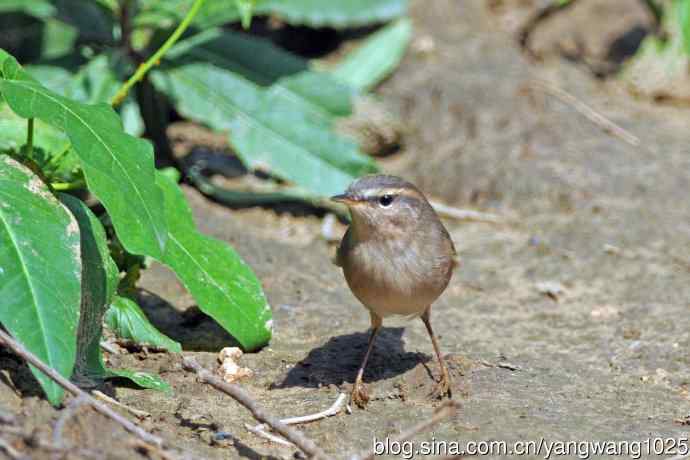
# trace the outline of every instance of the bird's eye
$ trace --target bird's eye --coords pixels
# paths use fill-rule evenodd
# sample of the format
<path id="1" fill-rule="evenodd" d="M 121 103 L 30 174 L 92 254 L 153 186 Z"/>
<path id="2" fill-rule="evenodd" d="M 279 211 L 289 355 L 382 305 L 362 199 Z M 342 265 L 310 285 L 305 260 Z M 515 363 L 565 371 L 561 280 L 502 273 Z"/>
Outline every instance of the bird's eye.
<path id="1" fill-rule="evenodd" d="M 390 206 L 393 201 L 394 197 L 392 195 L 386 194 L 382 195 L 379 199 L 379 203 L 382 207 L 386 207 Z"/>

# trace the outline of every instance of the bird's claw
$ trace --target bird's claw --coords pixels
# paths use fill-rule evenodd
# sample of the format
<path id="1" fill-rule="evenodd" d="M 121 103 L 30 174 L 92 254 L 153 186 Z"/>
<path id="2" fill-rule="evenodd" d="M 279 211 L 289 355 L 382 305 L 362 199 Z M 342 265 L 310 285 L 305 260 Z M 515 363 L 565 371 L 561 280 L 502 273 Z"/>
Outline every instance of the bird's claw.
<path id="1" fill-rule="evenodd" d="M 366 387 L 361 381 L 356 381 L 351 394 L 350 399 L 350 404 L 354 403 L 355 405 L 361 409 L 364 409 L 369 401 L 369 396 L 367 392 Z"/>
<path id="2" fill-rule="evenodd" d="M 441 379 L 439 380 L 431 394 L 431 396 L 437 399 L 442 399 L 447 396 L 450 400 L 452 398 L 452 394 L 450 382 L 450 378 L 447 371 L 442 373 Z"/>

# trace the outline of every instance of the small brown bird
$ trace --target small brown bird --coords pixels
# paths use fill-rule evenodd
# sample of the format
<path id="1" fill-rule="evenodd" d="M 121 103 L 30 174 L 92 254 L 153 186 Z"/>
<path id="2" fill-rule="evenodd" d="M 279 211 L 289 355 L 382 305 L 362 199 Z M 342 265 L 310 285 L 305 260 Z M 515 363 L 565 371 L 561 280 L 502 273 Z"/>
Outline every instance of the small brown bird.
<path id="1" fill-rule="evenodd" d="M 348 284 L 353 293 L 371 313 L 371 333 L 367 351 L 357 374 L 350 401 L 363 408 L 369 400 L 363 381 L 363 373 L 383 317 L 393 315 L 420 316 L 430 336 L 441 370 L 441 378 L 434 392 L 438 397 L 451 396 L 450 378 L 430 322 L 430 306 L 448 286 L 456 261 L 456 252 L 451 238 L 435 212 L 422 193 L 412 184 L 398 177 L 387 175 L 369 175 L 361 178 L 352 183 L 345 193 L 331 198 L 348 206 L 351 216 L 351 223 L 337 251 L 336 264 L 342 268 Z"/>

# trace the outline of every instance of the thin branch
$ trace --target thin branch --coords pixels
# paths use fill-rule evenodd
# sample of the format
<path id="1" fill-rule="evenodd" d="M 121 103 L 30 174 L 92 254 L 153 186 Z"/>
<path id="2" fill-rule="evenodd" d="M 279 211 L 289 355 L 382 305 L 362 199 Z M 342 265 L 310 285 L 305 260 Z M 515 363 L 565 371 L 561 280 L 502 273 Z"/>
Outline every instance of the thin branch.
<path id="1" fill-rule="evenodd" d="M 183 357 L 183 366 L 186 370 L 194 371 L 201 382 L 208 384 L 231 397 L 250 411 L 255 419 L 268 425 L 275 431 L 283 436 L 310 457 L 324 459 L 328 458 L 323 450 L 318 447 L 313 441 L 297 430 L 290 427 L 282 422 L 276 417 L 269 414 L 255 402 L 243 388 L 238 385 L 227 383 L 221 380 L 208 370 L 203 368 L 193 357 Z"/>
<path id="2" fill-rule="evenodd" d="M 458 404 L 452 400 L 446 402 L 437 409 L 429 420 L 424 421 L 406 430 L 394 439 L 393 443 L 401 443 L 414 437 L 414 436 L 431 428 L 442 421 L 452 416 L 457 412 Z M 361 454 L 358 458 L 362 460 L 371 460 L 376 454 L 372 449 Z"/>
<path id="3" fill-rule="evenodd" d="M 548 82 L 536 80 L 530 83 L 529 86 L 546 92 L 556 97 L 565 103 L 571 106 L 578 112 L 590 121 L 601 128 L 605 132 L 617 137 L 626 142 L 636 147 L 640 145 L 641 141 L 638 137 L 621 127 L 603 115 L 587 105 L 568 92 Z"/>
<path id="4" fill-rule="evenodd" d="M 266 432 L 264 427 L 267 425 L 261 424 L 255 426 L 245 423 L 245 428 L 252 433 L 258 436 L 268 440 L 274 443 L 290 447 L 294 447 L 294 444 L 276 435 Z"/>
<path id="5" fill-rule="evenodd" d="M 56 446 L 65 447 L 62 435 L 66 424 L 77 412 L 82 405 L 88 403 L 87 399 L 82 396 L 79 396 L 71 401 L 67 407 L 62 411 L 53 429 L 53 442 Z"/>
<path id="6" fill-rule="evenodd" d="M 111 106 L 116 107 L 123 102 L 132 86 L 139 82 L 153 66 L 158 64 L 165 54 L 176 42 L 188 27 L 206 0 L 196 0 L 185 17 L 171 35 L 157 51 L 142 64 L 138 67 L 136 71 L 123 85 L 113 97 L 111 100 Z"/>
<path id="7" fill-rule="evenodd" d="M 284 424 L 289 425 L 307 423 L 337 415 L 342 409 L 347 397 L 348 396 L 341 392 L 335 402 L 328 408 L 317 413 L 294 417 L 287 418 L 279 420 Z M 279 437 L 266 432 L 267 426 L 264 424 L 259 424 L 253 427 L 248 424 L 244 424 L 247 430 L 259 436 L 282 445 L 293 446 L 293 444 Z"/>
<path id="8" fill-rule="evenodd" d="M 109 418 L 120 425 L 126 430 L 144 441 L 155 445 L 159 447 L 163 445 L 163 440 L 159 437 L 151 434 L 136 425 L 104 404 L 98 401 L 71 382 L 41 360 L 0 328 L 0 342 L 9 348 L 20 357 L 31 364 L 66 390 L 77 397 L 84 397 L 96 411 Z"/>
<path id="9" fill-rule="evenodd" d="M 493 214 L 467 209 L 463 209 L 450 206 L 434 200 L 429 200 L 429 202 L 437 213 L 442 217 L 454 219 L 498 224 L 504 221 L 500 216 Z"/>
<path id="10" fill-rule="evenodd" d="M 31 158 L 33 154 L 34 131 L 34 118 L 29 118 L 27 122 L 27 139 L 26 143 L 27 147 L 26 154 L 28 158 Z"/>
<path id="11" fill-rule="evenodd" d="M 329 408 L 318 413 L 281 419 L 281 422 L 289 425 L 307 423 L 336 415 L 340 412 L 347 397 L 347 395 L 341 392 L 336 400 Z"/>
<path id="12" fill-rule="evenodd" d="M 0 437 L 0 450 L 5 452 L 10 459 L 14 460 L 18 460 L 26 458 L 22 453 L 18 451 L 5 439 Z"/>
<path id="13" fill-rule="evenodd" d="M 124 404 L 97 390 L 92 391 L 92 395 L 98 399 L 116 406 L 130 413 L 136 417 L 141 420 L 151 417 L 150 413 L 145 411 L 139 410 Z"/>

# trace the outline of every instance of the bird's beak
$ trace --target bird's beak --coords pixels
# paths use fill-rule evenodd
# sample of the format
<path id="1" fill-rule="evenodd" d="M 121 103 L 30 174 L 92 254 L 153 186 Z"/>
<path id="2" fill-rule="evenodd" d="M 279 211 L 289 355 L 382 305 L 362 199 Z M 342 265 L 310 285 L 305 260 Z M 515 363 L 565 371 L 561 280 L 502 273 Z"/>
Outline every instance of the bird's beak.
<path id="1" fill-rule="evenodd" d="M 345 194 L 338 194 L 340 195 L 335 195 L 330 198 L 330 200 L 340 203 L 346 204 L 354 202 L 354 200 L 349 195 Z"/>

